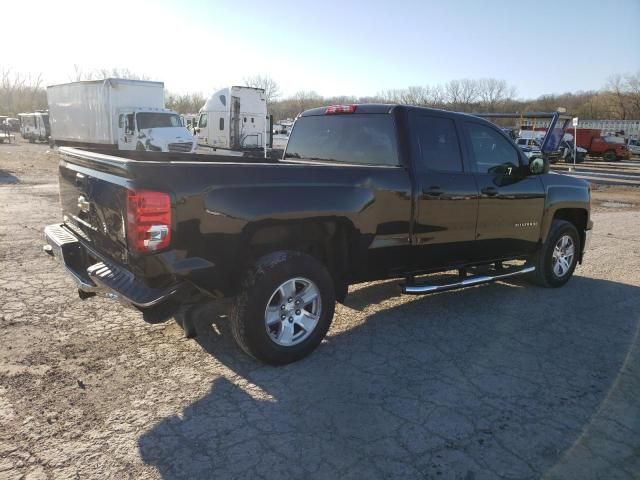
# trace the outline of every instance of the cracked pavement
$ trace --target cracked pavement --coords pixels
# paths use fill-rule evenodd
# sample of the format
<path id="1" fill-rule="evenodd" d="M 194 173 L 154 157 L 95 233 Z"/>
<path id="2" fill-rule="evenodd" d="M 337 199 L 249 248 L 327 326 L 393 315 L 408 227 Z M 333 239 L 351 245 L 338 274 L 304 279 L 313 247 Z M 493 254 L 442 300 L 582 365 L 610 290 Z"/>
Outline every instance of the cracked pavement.
<path id="1" fill-rule="evenodd" d="M 411 478 L 434 479 L 640 479 L 640 210 L 635 208 L 595 209 L 592 247 L 570 283 L 562 289 L 542 289 L 518 280 L 422 297 L 400 296 L 395 281 L 353 285 L 345 305 L 339 305 L 327 339 L 308 359 L 282 368 L 267 367 L 250 359 L 234 345 L 222 305 L 204 309 L 197 319 L 198 338 L 187 341 L 175 322 L 147 324 L 140 313 L 102 297 L 81 301 L 63 268 L 42 253 L 42 228 L 59 220 L 55 155 L 45 145 L 0 145 L 0 479 L 150 478 L 343 479 Z M 628 193 L 640 205 L 639 190 Z"/>

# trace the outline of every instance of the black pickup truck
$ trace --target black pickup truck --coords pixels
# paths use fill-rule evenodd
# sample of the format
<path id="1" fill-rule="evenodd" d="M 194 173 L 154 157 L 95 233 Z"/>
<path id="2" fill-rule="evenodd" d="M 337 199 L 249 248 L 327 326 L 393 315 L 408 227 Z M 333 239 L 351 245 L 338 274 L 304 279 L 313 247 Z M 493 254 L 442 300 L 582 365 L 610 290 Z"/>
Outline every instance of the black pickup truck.
<path id="1" fill-rule="evenodd" d="M 348 105 L 312 109 L 299 115 L 282 158 L 274 161 L 192 154 L 133 152 L 108 153 L 60 147 L 59 177 L 63 222 L 45 227 L 46 251 L 60 258 L 77 284 L 82 299 L 102 291 L 140 309 L 154 309 L 166 305 L 196 305 L 209 299 L 233 298 L 229 319 L 235 339 L 246 352 L 267 363 L 284 364 L 305 357 L 319 345 L 331 323 L 336 301 L 344 301 L 350 283 L 390 278 L 404 278 L 403 293 L 421 294 L 471 286 L 524 273 L 543 286 L 558 287 L 566 283 L 582 258 L 591 228 L 589 185 L 580 180 L 551 172 L 544 158 L 528 159 L 498 127 L 476 116 L 402 105 Z M 453 270 L 457 275 L 443 283 L 427 283 L 422 275 Z"/>

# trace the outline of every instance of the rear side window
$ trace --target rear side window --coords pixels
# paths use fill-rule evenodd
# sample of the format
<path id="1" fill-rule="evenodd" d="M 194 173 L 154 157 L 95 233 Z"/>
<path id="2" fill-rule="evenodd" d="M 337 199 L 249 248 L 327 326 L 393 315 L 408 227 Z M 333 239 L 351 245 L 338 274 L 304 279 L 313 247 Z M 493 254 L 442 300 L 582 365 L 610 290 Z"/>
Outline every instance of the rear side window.
<path id="1" fill-rule="evenodd" d="M 300 159 L 347 163 L 382 165 L 398 165 L 398 159 L 393 118 L 388 114 L 343 114 L 302 117 L 297 120 L 290 137 L 284 159 Z"/>
<path id="2" fill-rule="evenodd" d="M 472 122 L 465 122 L 466 131 L 469 138 L 472 151 L 475 162 L 476 172 L 480 173 L 499 174 L 508 174 L 519 166 L 519 156 L 517 151 L 507 139 L 490 127 L 480 124 Z"/>
<path id="3" fill-rule="evenodd" d="M 422 115 L 417 115 L 412 118 L 412 122 L 419 145 L 420 153 L 419 163 L 417 166 L 417 171 L 432 170 L 446 172 L 463 172 L 463 167 L 462 160 L 456 128 L 453 120 L 446 118 Z"/>

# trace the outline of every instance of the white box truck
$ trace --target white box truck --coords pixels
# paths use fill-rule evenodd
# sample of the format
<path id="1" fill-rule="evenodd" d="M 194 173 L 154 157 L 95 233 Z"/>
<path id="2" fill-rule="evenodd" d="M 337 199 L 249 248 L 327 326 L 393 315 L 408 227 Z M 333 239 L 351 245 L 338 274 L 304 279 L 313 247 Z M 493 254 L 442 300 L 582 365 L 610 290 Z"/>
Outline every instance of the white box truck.
<path id="1" fill-rule="evenodd" d="M 196 146 L 193 135 L 183 126 L 181 118 L 175 111 L 164 108 L 164 84 L 160 82 L 143 81 L 109 78 L 104 80 L 75 82 L 47 87 L 47 98 L 49 106 L 52 143 L 59 145 L 108 148 L 123 150 L 159 151 L 168 152 L 193 152 Z"/>
<path id="2" fill-rule="evenodd" d="M 200 110 L 197 118 L 195 131 L 198 144 L 215 148 L 237 150 L 251 150 L 263 148 L 270 143 L 270 137 L 271 129 L 267 115 L 267 105 L 265 93 L 263 89 L 242 86 L 233 86 L 215 92 Z"/>

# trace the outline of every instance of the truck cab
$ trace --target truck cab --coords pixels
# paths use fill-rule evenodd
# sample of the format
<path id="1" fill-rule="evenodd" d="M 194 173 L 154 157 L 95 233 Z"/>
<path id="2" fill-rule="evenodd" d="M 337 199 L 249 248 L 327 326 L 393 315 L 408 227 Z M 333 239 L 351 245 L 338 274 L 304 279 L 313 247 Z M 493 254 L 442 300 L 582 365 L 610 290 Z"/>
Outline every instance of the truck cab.
<path id="1" fill-rule="evenodd" d="M 261 149 L 269 141 L 267 119 L 267 109 L 265 93 L 263 89 L 239 86 L 235 86 L 216 91 L 200 110 L 196 122 L 195 132 L 198 144 L 219 149 L 244 150 Z"/>
<path id="2" fill-rule="evenodd" d="M 157 108 L 157 109 L 145 108 L 147 109 L 122 109 L 118 111 L 118 149 L 125 150 L 176 152 L 192 152 L 195 148 L 195 143 L 192 136 L 184 126 L 181 117 L 173 110 Z"/>

